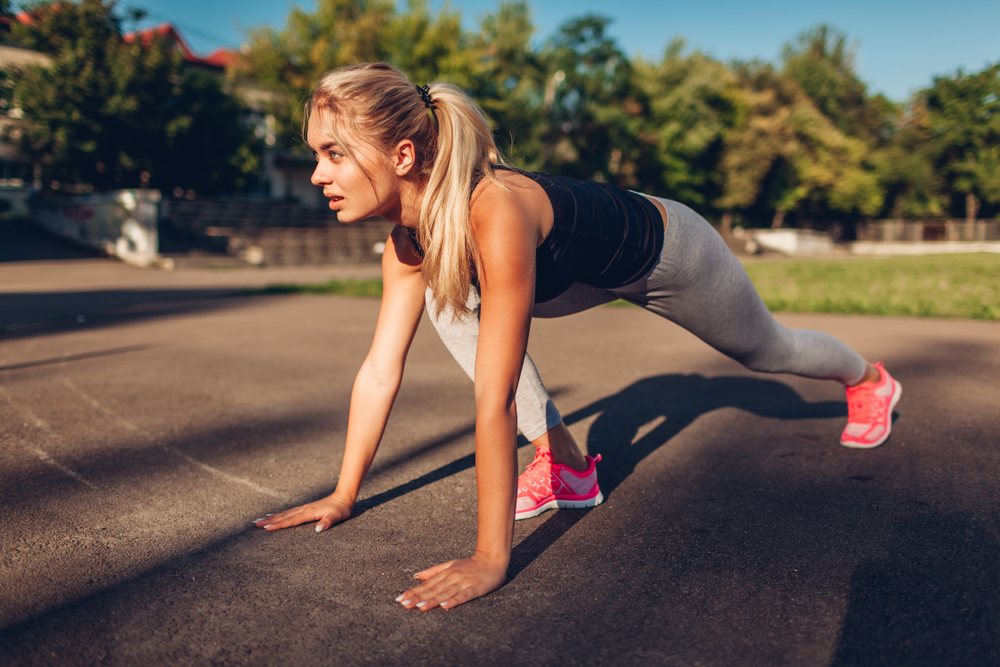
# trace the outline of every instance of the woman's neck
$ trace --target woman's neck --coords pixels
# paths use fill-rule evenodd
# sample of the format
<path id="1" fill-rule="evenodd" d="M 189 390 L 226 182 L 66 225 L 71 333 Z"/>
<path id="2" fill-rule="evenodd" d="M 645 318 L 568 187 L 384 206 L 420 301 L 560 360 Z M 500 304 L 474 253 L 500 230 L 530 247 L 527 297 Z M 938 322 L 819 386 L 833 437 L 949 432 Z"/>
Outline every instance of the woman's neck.
<path id="1" fill-rule="evenodd" d="M 400 182 L 398 204 L 393 217 L 385 216 L 397 224 L 407 227 L 418 227 L 420 212 L 423 199 L 423 184 L 404 178 Z"/>

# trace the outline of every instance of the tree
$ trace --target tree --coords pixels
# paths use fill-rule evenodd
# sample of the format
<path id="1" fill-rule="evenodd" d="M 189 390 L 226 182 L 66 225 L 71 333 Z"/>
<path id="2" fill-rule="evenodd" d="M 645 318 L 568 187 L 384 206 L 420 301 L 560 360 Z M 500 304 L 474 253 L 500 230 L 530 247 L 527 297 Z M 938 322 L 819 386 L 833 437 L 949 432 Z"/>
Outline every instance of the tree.
<path id="1" fill-rule="evenodd" d="M 964 197 L 966 218 L 971 222 L 976 218 L 981 201 L 1000 204 L 1000 62 L 986 67 L 978 73 L 968 74 L 960 70 L 953 76 L 935 78 L 932 86 L 919 94 L 920 101 L 926 106 L 930 131 L 937 156 L 936 164 L 947 179 L 949 190 Z"/>
<path id="2" fill-rule="evenodd" d="M 886 202 L 889 207 L 888 214 L 895 219 L 907 217 L 938 217 L 944 214 L 944 180 L 938 173 L 934 163 L 933 145 L 931 141 L 930 123 L 926 107 L 918 101 L 905 106 L 894 123 L 890 140 L 872 154 L 872 161 L 878 179 L 886 193 Z"/>
<path id="3" fill-rule="evenodd" d="M 875 176 L 865 163 L 867 148 L 862 141 L 845 136 L 815 106 L 794 81 L 775 72 L 771 65 L 747 63 L 736 68 L 749 113 L 743 123 L 727 136 L 725 151 L 721 165 L 724 178 L 724 193 L 717 204 L 724 209 L 759 207 L 773 210 L 772 227 L 781 227 L 788 212 L 811 204 L 817 210 L 829 209 L 849 214 L 873 215 L 881 208 L 883 196 Z"/>
<path id="4" fill-rule="evenodd" d="M 545 65 L 530 43 L 534 28 L 530 19 L 530 10 L 525 2 L 502 2 L 495 13 L 487 14 L 480 23 L 480 31 L 467 39 L 467 52 L 471 55 L 468 91 L 485 110 L 495 125 L 497 145 L 517 163 L 527 167 L 539 167 L 544 149 L 544 133 L 537 129 L 543 121 L 542 104 L 546 79 Z"/>
<path id="5" fill-rule="evenodd" d="M 881 95 L 869 97 L 866 86 L 857 75 L 854 65 L 856 45 L 848 45 L 847 36 L 824 23 L 800 34 L 793 43 L 787 43 L 782 50 L 783 74 L 797 83 L 816 106 L 845 135 L 876 142 L 886 136 L 892 104 Z"/>
<path id="6" fill-rule="evenodd" d="M 13 75 L 17 99 L 29 122 L 24 124 L 19 144 L 27 154 L 44 162 L 48 175 L 57 182 L 89 183 L 100 189 L 140 185 L 140 173 L 153 170 L 156 139 L 164 134 L 161 128 L 171 119 L 164 117 L 165 101 L 172 95 L 170 77 L 178 71 L 179 63 L 164 40 L 155 37 L 144 43 L 140 40 L 124 43 L 120 19 L 112 13 L 112 6 L 99 0 L 85 0 L 81 3 L 53 2 L 34 7 L 29 21 L 14 23 L 12 33 L 24 47 L 50 55 L 52 63 L 50 67 L 32 66 Z"/>
<path id="7" fill-rule="evenodd" d="M 158 157 L 151 185 L 171 190 L 179 188 L 205 194 L 232 193 L 251 189 L 261 169 L 262 139 L 256 136 L 248 124 L 248 110 L 238 98 L 226 92 L 217 77 L 206 73 L 190 72 L 177 84 L 170 102 L 178 113 L 173 124 L 168 126 L 161 153 Z"/>
<path id="8" fill-rule="evenodd" d="M 398 67 L 414 80 L 426 82 L 443 77 L 454 78 L 459 85 L 468 83 L 472 57 L 464 48 L 465 36 L 461 29 L 461 15 L 445 7 L 436 15 L 431 15 L 426 0 L 410 0 L 406 12 L 398 13 L 393 0 L 318 0 L 315 11 L 310 13 L 296 7 L 289 14 L 285 28 L 279 31 L 267 27 L 251 31 L 248 56 L 244 68 L 236 75 L 274 93 L 270 110 L 276 117 L 281 147 L 297 150 L 302 144 L 300 111 L 313 86 L 328 70 L 359 62 L 387 61 Z"/>
<path id="9" fill-rule="evenodd" d="M 24 47 L 50 55 L 51 66 L 33 66 L 13 73 L 14 91 L 27 121 L 15 129 L 22 150 L 44 166 L 46 183 L 88 185 L 99 190 L 129 187 L 183 187 L 204 192 L 219 191 L 245 184 L 248 173 L 257 166 L 252 162 L 235 160 L 233 156 L 247 149 L 252 135 L 243 123 L 243 109 L 221 91 L 218 82 L 183 77 L 180 57 L 165 38 L 151 33 L 127 37 L 112 4 L 99 0 L 83 0 L 79 3 L 60 1 L 33 6 L 28 21 L 14 23 L 13 34 Z M 200 94 L 208 95 L 214 108 L 207 114 Z"/>
<path id="10" fill-rule="evenodd" d="M 540 122 L 536 127 L 542 143 L 542 153 L 539 167 L 554 173 L 585 179 L 608 180 L 624 187 L 639 187 L 637 160 L 645 155 L 648 145 L 640 140 L 640 133 L 645 107 L 639 99 L 641 92 L 634 84 L 631 64 L 615 42 L 605 34 L 609 19 L 593 14 L 565 22 L 540 54 L 546 73 Z"/>
<path id="11" fill-rule="evenodd" d="M 666 49 L 660 63 L 647 63 L 639 59 L 635 66 L 638 84 L 643 91 L 648 106 L 642 136 L 648 140 L 648 151 L 654 160 L 657 173 L 654 177 L 655 190 L 662 191 L 666 196 L 700 206 L 712 203 L 721 195 L 718 170 L 726 136 L 740 123 L 747 110 L 736 79 L 726 66 L 697 51 L 684 56 L 684 41 L 677 38 Z"/>

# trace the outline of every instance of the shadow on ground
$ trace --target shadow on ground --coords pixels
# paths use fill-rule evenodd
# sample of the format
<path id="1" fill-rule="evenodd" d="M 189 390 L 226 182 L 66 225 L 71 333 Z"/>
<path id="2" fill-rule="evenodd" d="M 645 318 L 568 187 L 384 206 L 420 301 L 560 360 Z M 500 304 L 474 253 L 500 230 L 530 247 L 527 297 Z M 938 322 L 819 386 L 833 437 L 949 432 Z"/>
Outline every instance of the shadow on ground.
<path id="1" fill-rule="evenodd" d="M 227 288 L 199 288 L 167 290 L 98 290 L 74 292 L 40 293 L 0 293 L 0 335 L 7 337 L 31 336 L 77 330 L 84 326 L 89 328 L 114 326 L 153 319 L 171 317 L 212 310 L 249 306 L 257 299 L 278 297 L 246 297 L 243 290 Z"/>
<path id="2" fill-rule="evenodd" d="M 735 407 L 757 415 L 785 420 L 816 419 L 846 416 L 845 402 L 808 403 L 788 386 L 776 381 L 734 376 L 707 378 L 699 374 L 683 375 L 670 374 L 643 379 L 616 393 L 563 417 L 565 423 L 571 425 L 598 414 L 589 432 L 586 450 L 593 454 L 600 453 L 603 458 L 599 468 L 600 485 L 606 499 L 610 499 L 619 486 L 643 459 L 668 442 L 700 416 L 724 407 Z M 511 578 L 587 515 L 588 511 L 560 513 L 514 549 L 512 556 Z M 657 420 L 663 421 L 636 441 L 636 436 L 642 427 Z"/>
<path id="3" fill-rule="evenodd" d="M 92 258 L 102 256 L 98 251 L 80 246 L 54 235 L 29 220 L 20 218 L 0 220 L 0 262 L 55 260 Z"/>
<path id="4" fill-rule="evenodd" d="M 852 578 L 849 605 L 832 667 L 893 665 L 919 667 L 938 667 L 946 665 L 1000 665 L 1000 544 L 972 517 L 922 512 L 894 520 L 884 556 L 865 559 L 859 563 Z"/>
<path id="5" fill-rule="evenodd" d="M 642 380 L 565 417 L 570 424 L 598 414 L 589 432 L 588 449 L 603 454 L 601 485 L 613 508 L 551 514 L 515 546 L 507 584 L 492 596 L 449 613 L 407 613 L 388 601 L 401 589 L 400 564 L 431 555 L 418 513 L 437 511 L 440 502 L 429 486 L 473 467 L 470 455 L 358 504 L 379 521 L 349 522 L 318 537 L 307 529 L 270 535 L 245 529 L 102 590 L 0 632 L 0 664 L 43 663 L 58 655 L 61 664 L 273 664 L 333 664 L 349 658 L 360 664 L 414 662 L 507 664 L 573 664 L 812 664 L 832 658 L 816 652 L 812 635 L 844 622 L 832 656 L 835 665 L 994 664 L 1000 655 L 1000 546 L 973 518 L 917 500 L 922 490 L 893 488 L 878 471 L 893 449 L 863 458 L 845 450 L 821 455 L 809 439 L 779 449 L 772 434 L 719 435 L 671 478 L 686 480 L 683 490 L 652 489 L 649 501 L 635 502 L 637 469 L 701 416 L 727 406 L 783 422 L 843 418 L 847 409 L 842 401 L 809 402 L 782 382 L 754 378 L 663 375 Z M 415 456 L 473 432 L 465 427 L 412 448 Z M 847 592 L 847 612 L 824 604 Z M 566 615 L 565 599 L 587 599 L 580 609 Z M 663 421 L 633 443 L 641 428 L 658 419 Z M 546 559 L 546 576 L 531 565 Z M 450 550 L 452 535 L 438 536 Z"/>

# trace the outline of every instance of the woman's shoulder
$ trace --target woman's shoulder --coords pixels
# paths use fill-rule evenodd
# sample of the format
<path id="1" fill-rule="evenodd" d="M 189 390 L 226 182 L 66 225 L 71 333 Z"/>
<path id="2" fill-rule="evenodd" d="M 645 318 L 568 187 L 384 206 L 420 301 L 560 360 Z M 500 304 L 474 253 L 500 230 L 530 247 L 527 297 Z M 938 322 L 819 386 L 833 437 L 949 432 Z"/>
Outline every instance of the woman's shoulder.
<path id="1" fill-rule="evenodd" d="M 536 239 L 536 245 L 547 235 L 552 226 L 553 216 L 552 206 L 545 191 L 528 174 L 513 170 L 499 169 L 494 171 L 495 179 L 485 178 L 475 187 L 471 201 L 470 221 L 477 237 L 489 229 L 500 229 L 508 233 L 515 228 L 523 229 Z"/>
<path id="2" fill-rule="evenodd" d="M 470 201 L 473 215 L 486 213 L 496 210 L 506 210 L 528 206 L 537 205 L 539 198 L 547 200 L 547 195 L 532 177 L 531 173 L 503 167 L 492 170 L 492 178 L 481 177 L 474 187 Z"/>

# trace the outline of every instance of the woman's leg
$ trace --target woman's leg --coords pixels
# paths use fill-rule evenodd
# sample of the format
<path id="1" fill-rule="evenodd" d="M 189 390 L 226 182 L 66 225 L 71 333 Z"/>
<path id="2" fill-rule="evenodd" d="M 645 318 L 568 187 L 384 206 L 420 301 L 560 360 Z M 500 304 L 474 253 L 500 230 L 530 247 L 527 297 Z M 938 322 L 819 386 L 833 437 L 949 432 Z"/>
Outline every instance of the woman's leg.
<path id="1" fill-rule="evenodd" d="M 583 453 L 562 421 L 561 415 L 549 396 L 529 355 L 526 355 L 515 398 L 519 430 L 537 448 L 548 448 L 555 463 L 565 464 L 576 470 L 584 470 L 588 465 Z M 429 289 L 427 293 L 427 313 L 439 335 L 452 355 L 473 381 L 479 328 L 478 312 L 480 296 L 476 288 L 470 288 L 468 305 L 472 313 L 464 318 L 453 318 L 451 311 L 437 313 Z M 583 285 L 575 285 L 557 299 L 535 305 L 534 316 L 545 318 L 560 317 L 582 311 L 619 298 L 611 292 Z"/>
<path id="2" fill-rule="evenodd" d="M 474 380 L 474 374 L 479 328 L 479 310 L 480 296 L 474 286 L 470 291 L 467 304 L 472 312 L 468 316 L 455 318 L 449 308 L 439 313 L 435 307 L 430 290 L 427 291 L 426 308 L 429 317 L 445 346 L 470 378 Z M 562 422 L 562 417 L 549 396 L 530 357 L 526 354 L 515 398 L 519 428 L 526 438 L 533 441 L 544 435 L 547 431 Z"/>
<path id="3" fill-rule="evenodd" d="M 614 290 L 622 298 L 637 304 L 684 327 L 715 348 L 753 370 L 774 373 L 785 372 L 813 378 L 837 380 L 848 386 L 858 384 L 869 375 L 869 364 L 859 355 L 833 336 L 810 330 L 790 330 L 775 320 L 761 300 L 745 271 L 718 234 L 704 218 L 680 203 L 661 199 L 668 213 L 663 253 L 659 262 L 647 276 L 633 284 Z"/>

